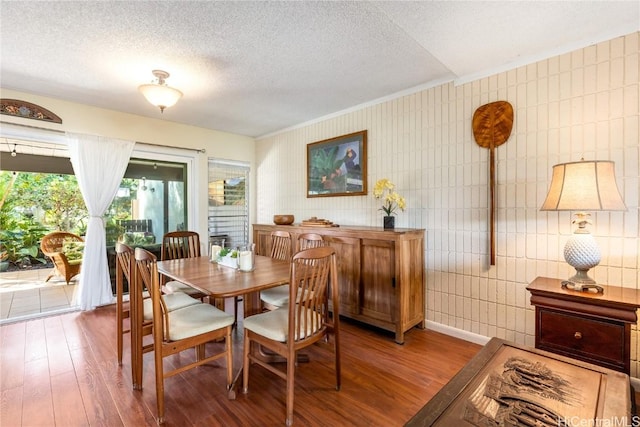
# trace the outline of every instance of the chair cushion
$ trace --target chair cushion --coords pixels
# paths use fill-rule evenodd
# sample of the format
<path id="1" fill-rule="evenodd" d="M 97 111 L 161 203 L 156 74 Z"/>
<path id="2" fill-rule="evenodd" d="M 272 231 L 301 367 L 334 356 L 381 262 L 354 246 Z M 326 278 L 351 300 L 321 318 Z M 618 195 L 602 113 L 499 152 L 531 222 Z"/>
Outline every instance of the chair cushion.
<path id="1" fill-rule="evenodd" d="M 289 301 L 289 285 L 283 285 L 279 286 L 260 291 L 260 299 L 264 302 L 272 306 L 277 307 L 284 307 L 288 305 Z"/>
<path id="2" fill-rule="evenodd" d="M 168 293 L 180 292 L 184 293 L 188 295 L 200 295 L 203 293 L 198 290 L 190 286 L 178 281 L 169 281 L 164 285 L 163 289 Z"/>
<path id="3" fill-rule="evenodd" d="M 262 301 L 265 303 L 278 308 L 286 308 L 289 303 L 289 285 L 284 285 L 272 288 L 261 291 L 260 296 Z M 303 300 L 303 296 L 301 294 L 300 290 L 297 297 L 297 303 Z M 306 291 L 304 299 L 307 299 L 308 295 L 314 295 Z"/>
<path id="4" fill-rule="evenodd" d="M 243 321 L 244 328 L 275 341 L 282 342 L 287 342 L 288 336 L 288 308 L 281 308 L 275 310 L 250 316 Z M 306 310 L 308 330 L 302 331 L 303 335 L 307 334 L 310 335 L 318 330 L 321 324 L 320 313 Z M 298 338 L 304 338 L 304 335 Z"/>
<path id="5" fill-rule="evenodd" d="M 234 316 L 216 308 L 209 304 L 200 303 L 202 304 L 194 305 L 176 310 L 169 313 L 169 339 L 172 341 L 180 340 L 229 326 L 234 323 Z"/>
<path id="6" fill-rule="evenodd" d="M 83 241 L 66 238 L 63 242 L 61 251 L 66 257 L 68 261 L 81 261 L 85 244 Z"/>
<path id="7" fill-rule="evenodd" d="M 182 292 L 177 292 L 175 293 L 162 295 L 168 310 L 170 312 L 187 307 L 199 304 L 204 304 L 200 300 L 193 298 Z M 153 317 L 152 298 L 145 298 L 143 304 L 144 320 L 151 320 Z"/>

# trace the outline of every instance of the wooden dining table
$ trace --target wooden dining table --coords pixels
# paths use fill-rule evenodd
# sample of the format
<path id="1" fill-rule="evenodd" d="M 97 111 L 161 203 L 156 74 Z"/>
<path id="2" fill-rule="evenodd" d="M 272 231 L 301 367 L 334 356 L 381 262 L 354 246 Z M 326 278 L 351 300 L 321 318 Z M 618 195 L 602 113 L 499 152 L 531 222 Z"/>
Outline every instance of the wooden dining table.
<path id="1" fill-rule="evenodd" d="M 255 255 L 255 269 L 246 272 L 213 262 L 207 256 L 158 261 L 158 272 L 168 278 L 182 282 L 204 293 L 212 298 L 226 298 L 243 296 L 244 317 L 262 312 L 259 291 L 288 283 L 290 278 L 290 262 L 274 259 L 270 257 Z M 236 398 L 235 387 L 241 377 L 242 367 L 235 376 L 232 384 L 228 391 L 228 396 L 231 400 Z"/>
<path id="2" fill-rule="evenodd" d="M 259 291 L 285 284 L 289 282 L 290 263 L 264 256 L 255 255 L 255 269 L 247 272 L 210 261 L 207 256 L 158 261 L 157 265 L 159 273 L 173 280 L 179 281 L 192 287 L 213 298 L 225 298 L 243 296 L 244 317 L 261 312 Z"/>

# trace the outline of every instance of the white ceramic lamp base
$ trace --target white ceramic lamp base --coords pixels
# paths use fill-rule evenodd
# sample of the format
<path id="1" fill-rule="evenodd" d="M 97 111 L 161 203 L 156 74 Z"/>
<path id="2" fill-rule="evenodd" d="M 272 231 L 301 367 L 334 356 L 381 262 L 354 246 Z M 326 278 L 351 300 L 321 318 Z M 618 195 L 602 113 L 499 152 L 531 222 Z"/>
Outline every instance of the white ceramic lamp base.
<path id="1" fill-rule="evenodd" d="M 588 270 L 598 265 L 601 259 L 601 252 L 593 236 L 587 231 L 583 229 L 578 229 L 569 239 L 566 244 L 564 250 L 564 256 L 567 263 L 576 269 L 576 274 L 568 280 L 575 283 L 595 284 L 596 282 L 588 276 Z"/>

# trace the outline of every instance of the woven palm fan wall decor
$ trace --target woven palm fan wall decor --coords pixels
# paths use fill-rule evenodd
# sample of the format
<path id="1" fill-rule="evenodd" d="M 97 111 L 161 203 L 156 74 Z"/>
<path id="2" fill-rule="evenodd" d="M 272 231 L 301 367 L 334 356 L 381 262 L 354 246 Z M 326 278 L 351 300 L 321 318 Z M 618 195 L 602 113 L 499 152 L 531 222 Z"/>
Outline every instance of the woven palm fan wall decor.
<path id="1" fill-rule="evenodd" d="M 508 139 L 511 133 L 513 124 L 513 108 L 509 102 L 505 101 L 496 101 L 482 106 L 477 109 L 473 115 L 472 124 L 473 133 L 477 144 L 481 147 L 489 149 L 490 201 L 490 265 L 495 265 L 495 148 L 505 143 Z"/>

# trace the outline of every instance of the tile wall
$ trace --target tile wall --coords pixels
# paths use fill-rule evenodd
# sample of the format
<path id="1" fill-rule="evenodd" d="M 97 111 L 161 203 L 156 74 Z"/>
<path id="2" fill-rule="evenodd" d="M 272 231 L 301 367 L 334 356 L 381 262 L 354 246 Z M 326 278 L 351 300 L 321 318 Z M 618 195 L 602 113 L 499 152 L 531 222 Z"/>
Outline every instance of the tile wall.
<path id="1" fill-rule="evenodd" d="M 408 209 L 397 216 L 396 227 L 426 228 L 427 307 L 425 312 L 429 325 L 483 337 L 494 336 L 534 346 L 534 312 L 525 286 L 537 276 L 570 277 L 572 268 L 563 261 L 562 249 L 573 229 L 570 212 L 540 212 L 554 164 L 583 159 L 614 160 L 617 180 L 629 211 L 594 214 L 592 230 L 603 252 L 601 263 L 591 274 L 600 283 L 636 288 L 640 284 L 639 193 L 640 178 L 639 69 L 640 33 L 635 33 L 458 86 L 450 83 L 347 112 L 256 141 L 257 223 L 270 223 L 273 213 L 293 213 L 298 221 L 315 215 L 339 224 L 381 226 L 380 204 L 370 192 L 377 178 L 390 178 L 407 201 Z M 364 129 L 368 130 L 368 196 L 306 199 L 306 144 Z M 496 150 L 496 266 L 489 266 L 489 150 L 476 145 L 471 128 L 472 115 L 479 106 L 497 100 L 509 100 L 516 114 L 510 139 Z M 632 346 L 632 376 L 640 377 L 640 341 L 634 328 Z"/>

